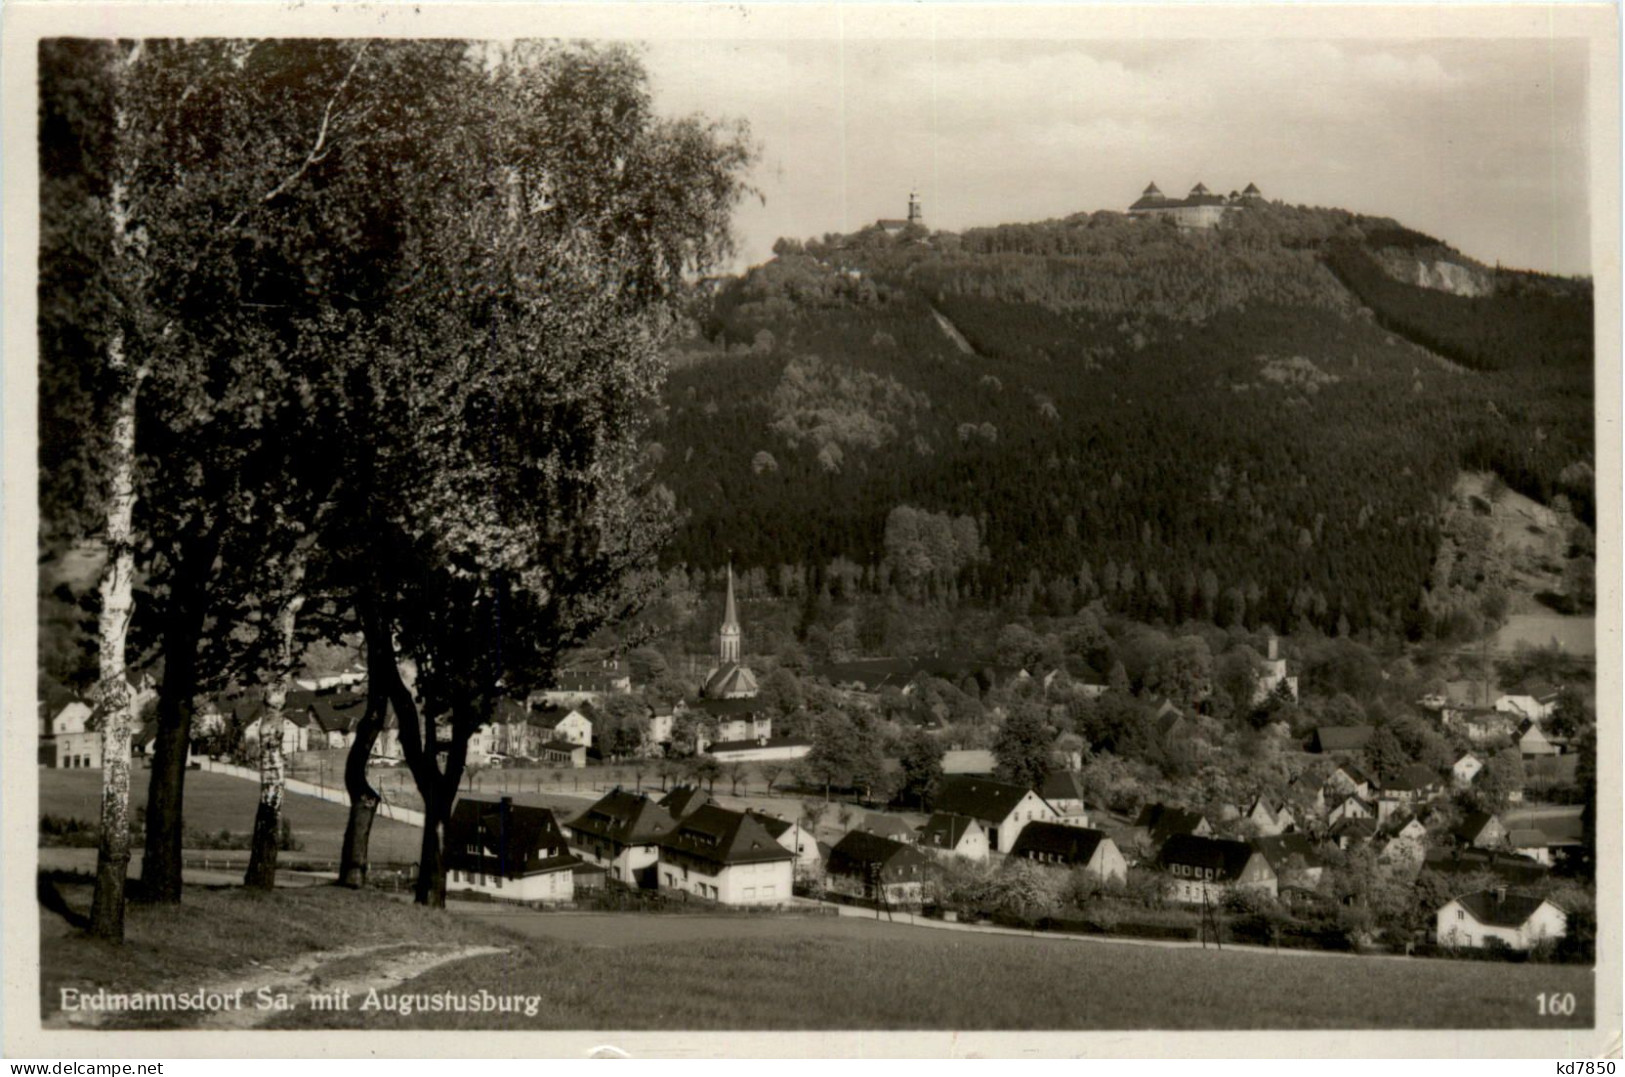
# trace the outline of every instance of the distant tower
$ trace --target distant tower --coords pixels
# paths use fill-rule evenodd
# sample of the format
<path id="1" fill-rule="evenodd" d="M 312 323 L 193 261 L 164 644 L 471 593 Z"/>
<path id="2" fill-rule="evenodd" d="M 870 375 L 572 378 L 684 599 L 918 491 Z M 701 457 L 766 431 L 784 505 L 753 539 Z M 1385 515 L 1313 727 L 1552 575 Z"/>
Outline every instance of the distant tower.
<path id="1" fill-rule="evenodd" d="M 737 615 L 732 572 L 730 563 L 728 567 L 725 612 L 724 620 L 720 632 L 720 661 L 724 664 L 740 662 L 742 634 Z"/>
<path id="2" fill-rule="evenodd" d="M 923 225 L 923 210 L 916 191 L 911 191 L 909 196 L 907 216 L 907 222 L 912 225 Z"/>

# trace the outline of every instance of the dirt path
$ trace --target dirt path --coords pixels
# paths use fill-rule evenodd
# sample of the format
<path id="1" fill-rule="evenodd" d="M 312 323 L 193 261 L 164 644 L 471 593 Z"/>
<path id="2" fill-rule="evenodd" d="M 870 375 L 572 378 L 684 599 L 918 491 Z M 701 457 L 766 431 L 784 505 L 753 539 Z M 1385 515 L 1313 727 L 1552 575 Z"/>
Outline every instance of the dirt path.
<path id="1" fill-rule="evenodd" d="M 971 344 L 948 318 L 932 307 L 932 313 L 942 331 L 955 345 L 963 353 L 973 355 L 977 354 Z"/>
<path id="2" fill-rule="evenodd" d="M 250 963 L 249 972 L 173 989 L 240 998 L 243 1004 L 198 1015 L 188 1011 L 176 1014 L 182 1027 L 227 1031 L 257 1029 L 288 1013 L 310 1008 L 312 994 L 331 995 L 347 991 L 353 995 L 392 989 L 440 966 L 461 960 L 507 952 L 503 947 L 386 943 L 312 952 L 274 963 Z M 58 1027 L 105 1027 L 115 1014 L 84 1010 L 58 1016 L 46 1024 Z M 260 1008 L 255 1003 L 262 997 L 272 999 L 284 995 L 292 1009 Z"/>

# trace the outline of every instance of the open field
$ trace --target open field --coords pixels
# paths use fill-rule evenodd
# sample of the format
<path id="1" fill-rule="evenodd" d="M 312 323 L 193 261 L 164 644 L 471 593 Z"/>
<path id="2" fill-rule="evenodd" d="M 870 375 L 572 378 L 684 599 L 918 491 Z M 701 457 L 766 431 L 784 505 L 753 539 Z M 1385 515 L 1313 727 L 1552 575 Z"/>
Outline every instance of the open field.
<path id="1" fill-rule="evenodd" d="M 1493 638 L 1493 648 L 1498 653 L 1513 653 L 1522 645 L 1532 647 L 1546 647 L 1556 645 L 1567 654 L 1587 657 L 1594 656 L 1596 651 L 1595 618 L 1587 616 L 1568 616 L 1549 612 L 1512 613 Z"/>
<path id="2" fill-rule="evenodd" d="M 222 774 L 195 771 L 187 773 L 185 791 L 185 823 L 191 829 L 212 834 L 224 829 L 234 833 L 251 834 L 258 795 L 257 783 Z M 285 797 L 284 810 L 302 849 L 290 856 L 320 860 L 338 858 L 348 814 L 344 805 L 290 793 Z M 39 774 L 39 813 L 72 816 L 94 823 L 99 817 L 101 770 L 41 768 Z M 373 863 L 416 862 L 422 834 L 417 828 L 379 817 L 373 824 L 370 853 Z M 132 800 L 136 806 L 145 805 L 147 770 L 132 771 Z"/>
<path id="3" fill-rule="evenodd" d="M 333 982 L 307 951 L 370 944 L 447 951 L 450 960 L 403 982 L 391 994 L 495 992 L 538 996 L 536 1015 L 294 1011 L 271 1016 L 265 1027 L 434 1028 L 686 1028 L 719 1029 L 951 1028 L 1003 1029 L 1589 1027 L 1593 1010 L 1593 974 L 1574 967 L 1195 950 L 957 933 L 847 918 L 625 915 L 623 928 L 610 916 L 540 915 L 544 927 L 522 934 L 497 925 L 501 917 L 421 910 L 376 893 L 314 888 L 259 897 L 238 890 L 190 891 L 185 907 L 132 909 L 128 958 L 117 961 L 105 947 L 57 928 L 44 943 L 44 1005 L 52 1012 L 61 986 L 194 987 L 216 969 L 284 976 L 301 966 L 312 982 Z M 1573 1017 L 1541 1019 L 1533 1001 L 1540 991 L 1573 991 L 1579 1004 Z M 334 953 L 331 970 L 361 959 Z M 76 905 L 89 900 L 82 886 L 69 896 Z"/>

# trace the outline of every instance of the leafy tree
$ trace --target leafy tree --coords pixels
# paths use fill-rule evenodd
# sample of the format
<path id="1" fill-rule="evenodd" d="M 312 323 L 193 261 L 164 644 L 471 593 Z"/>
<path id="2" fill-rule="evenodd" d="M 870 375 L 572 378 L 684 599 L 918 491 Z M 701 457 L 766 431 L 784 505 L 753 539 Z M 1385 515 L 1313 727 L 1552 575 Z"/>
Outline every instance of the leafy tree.
<path id="1" fill-rule="evenodd" d="M 1382 726 L 1374 730 L 1370 740 L 1365 747 L 1365 753 L 1367 760 L 1379 778 L 1385 779 L 1393 777 L 1412 762 L 1398 738 L 1390 728 Z"/>
<path id="2" fill-rule="evenodd" d="M 1166 696 L 1182 709 L 1194 709 L 1211 695 L 1213 688 L 1213 658 L 1206 640 L 1198 636 L 1184 636 L 1173 641 L 1153 663 L 1146 680 L 1146 686 L 1149 691 Z"/>
<path id="3" fill-rule="evenodd" d="M 1001 780 L 1031 788 L 1037 788 L 1050 768 L 1054 736 L 1041 707 L 1024 703 L 1013 708 L 997 732 L 993 747 L 996 764 L 996 776 Z"/>
<path id="4" fill-rule="evenodd" d="M 1560 737 L 1573 738 L 1592 726 L 1594 719 L 1583 694 L 1574 686 L 1565 686 L 1559 693 L 1548 723 L 1550 731 Z"/>
<path id="5" fill-rule="evenodd" d="M 911 799 L 923 810 L 943 776 L 942 751 L 935 737 L 922 728 L 916 727 L 904 734 L 899 755 L 901 778 L 900 796 L 906 801 Z"/>

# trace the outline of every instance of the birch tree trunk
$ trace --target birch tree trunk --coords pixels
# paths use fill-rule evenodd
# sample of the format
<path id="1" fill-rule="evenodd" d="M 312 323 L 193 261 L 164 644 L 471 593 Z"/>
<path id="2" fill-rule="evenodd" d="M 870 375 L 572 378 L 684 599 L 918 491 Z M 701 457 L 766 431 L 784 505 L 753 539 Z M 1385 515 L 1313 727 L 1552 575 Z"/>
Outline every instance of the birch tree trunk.
<path id="1" fill-rule="evenodd" d="M 285 784 L 285 764 L 282 746 L 282 736 L 286 699 L 293 675 L 294 629 L 298 613 L 303 604 L 303 597 L 295 595 L 284 607 L 277 619 L 277 646 L 274 670 L 266 689 L 260 736 L 261 764 L 260 796 L 252 838 L 250 859 L 243 884 L 249 888 L 271 890 L 275 884 Z"/>
<path id="2" fill-rule="evenodd" d="M 100 585 L 101 607 L 98 624 L 99 708 L 101 712 L 102 788 L 99 843 L 90 930 L 93 936 L 121 942 L 124 936 L 125 887 L 130 857 L 130 767 L 132 727 L 132 696 L 126 668 L 126 642 L 133 609 L 134 550 L 131 529 L 134 500 L 135 418 L 138 379 L 128 370 L 122 330 L 115 331 L 108 345 L 108 365 L 127 382 L 114 422 L 111 450 L 112 471 L 106 524 L 107 562 Z M 121 208 L 120 192 L 115 188 L 114 205 Z"/>
<path id="3" fill-rule="evenodd" d="M 107 376 L 115 396 L 109 451 L 109 475 L 105 527 L 107 561 L 100 584 L 101 607 L 98 620 L 99 699 L 103 775 L 100 832 L 90 928 L 92 936 L 122 942 L 124 935 L 125 888 L 130 856 L 129 812 L 132 697 L 126 667 L 126 643 L 133 610 L 134 547 L 131 524 L 135 499 L 136 401 L 145 366 L 132 366 L 126 353 L 124 314 L 116 304 L 106 350 Z M 108 200 L 112 240 L 112 272 L 127 287 L 136 244 L 132 243 L 129 199 L 134 164 L 129 144 L 129 115 L 125 99 L 124 77 L 139 57 L 139 47 L 115 60 L 114 173 Z"/>

